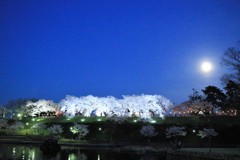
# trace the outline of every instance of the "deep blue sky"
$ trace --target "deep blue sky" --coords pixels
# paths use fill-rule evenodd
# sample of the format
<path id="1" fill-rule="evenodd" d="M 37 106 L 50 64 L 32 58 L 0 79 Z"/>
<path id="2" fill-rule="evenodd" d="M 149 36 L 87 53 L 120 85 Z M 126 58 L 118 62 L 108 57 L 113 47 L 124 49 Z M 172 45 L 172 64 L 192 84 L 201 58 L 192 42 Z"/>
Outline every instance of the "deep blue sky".
<path id="1" fill-rule="evenodd" d="M 208 85 L 216 85 L 221 87 L 219 78 L 224 70 L 220 64 L 221 55 L 227 48 L 235 45 L 240 38 L 240 0 L 125 0 L 41 0 L 37 1 L 29 0 L 0 0 L 0 104 L 4 104 L 9 100 L 19 98 L 40 98 L 51 99 L 57 102 L 67 95 L 83 96 L 91 94 L 97 96 L 106 96 L 111 95 L 119 98 L 123 95 L 142 94 L 159 94 L 165 96 L 174 102 L 179 103 L 187 99 L 192 92 L 192 88 L 202 89 Z M 214 70 L 210 75 L 205 75 L 199 71 L 199 64 L 204 58 L 214 62 Z"/>

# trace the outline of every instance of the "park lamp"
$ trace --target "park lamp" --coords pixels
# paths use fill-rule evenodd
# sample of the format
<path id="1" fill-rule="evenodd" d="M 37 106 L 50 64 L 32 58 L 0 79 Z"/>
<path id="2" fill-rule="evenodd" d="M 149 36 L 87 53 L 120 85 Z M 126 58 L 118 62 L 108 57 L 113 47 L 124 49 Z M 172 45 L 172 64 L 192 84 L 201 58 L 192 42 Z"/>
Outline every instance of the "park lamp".
<path id="1" fill-rule="evenodd" d="M 152 123 L 156 123 L 156 120 L 151 120 L 150 122 Z"/>
<path id="2" fill-rule="evenodd" d="M 20 121 L 22 119 L 22 115 L 19 113 L 18 112 L 17 116 Z"/>

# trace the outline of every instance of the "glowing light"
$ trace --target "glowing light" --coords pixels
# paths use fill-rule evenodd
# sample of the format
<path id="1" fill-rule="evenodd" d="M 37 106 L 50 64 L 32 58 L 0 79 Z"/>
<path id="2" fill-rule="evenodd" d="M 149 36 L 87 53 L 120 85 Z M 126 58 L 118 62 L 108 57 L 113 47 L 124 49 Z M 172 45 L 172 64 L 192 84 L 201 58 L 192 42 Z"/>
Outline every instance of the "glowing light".
<path id="1" fill-rule="evenodd" d="M 206 61 L 205 63 L 204 61 L 201 65 L 201 69 L 203 72 L 208 73 L 211 71 L 212 71 L 213 66 L 212 65 L 211 63 Z"/>
<path id="2" fill-rule="evenodd" d="M 136 121 L 138 120 L 133 120 L 134 123 L 138 122 Z"/>
<path id="3" fill-rule="evenodd" d="M 97 121 L 101 121 L 100 117 L 98 120 L 97 118 Z"/>
<path id="4" fill-rule="evenodd" d="M 32 160 L 35 160 L 35 151 L 33 149 L 32 156 Z"/>
<path id="5" fill-rule="evenodd" d="M 77 159 L 76 155 L 72 153 L 72 155 L 71 153 L 68 157 L 68 160 L 76 160 Z"/>
<path id="6" fill-rule="evenodd" d="M 44 119 L 42 119 L 39 118 L 35 121 L 40 121 Z"/>
<path id="7" fill-rule="evenodd" d="M 16 152 L 16 148 L 14 146 L 13 150 L 13 154 L 17 153 Z"/>
<path id="8" fill-rule="evenodd" d="M 82 122 L 86 121 L 84 120 L 86 119 L 81 119 Z"/>
<path id="9" fill-rule="evenodd" d="M 29 125 L 29 123 L 26 123 L 26 125 Z"/>
<path id="10" fill-rule="evenodd" d="M 101 127 L 97 130 L 101 131 L 103 129 Z"/>
<path id="11" fill-rule="evenodd" d="M 151 123 L 156 123 L 156 120 L 152 120 Z"/>

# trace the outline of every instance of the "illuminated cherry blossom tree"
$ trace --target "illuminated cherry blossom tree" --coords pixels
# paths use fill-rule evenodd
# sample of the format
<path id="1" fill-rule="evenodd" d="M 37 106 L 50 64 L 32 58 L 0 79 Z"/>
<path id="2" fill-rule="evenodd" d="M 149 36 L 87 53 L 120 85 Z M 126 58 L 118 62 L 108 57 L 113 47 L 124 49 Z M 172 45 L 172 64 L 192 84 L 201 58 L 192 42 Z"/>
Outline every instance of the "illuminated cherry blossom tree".
<path id="1" fill-rule="evenodd" d="M 142 127 L 140 131 L 141 135 L 142 135 L 149 138 L 148 140 L 150 143 L 150 138 L 156 136 L 158 134 L 155 130 L 155 127 L 151 125 L 146 125 Z"/>
<path id="2" fill-rule="evenodd" d="M 213 136 L 217 136 L 218 134 L 214 129 L 210 128 L 209 129 L 205 128 L 203 130 L 199 130 L 199 133 L 196 135 L 199 136 L 202 138 L 206 138 L 204 137 L 208 138 L 209 142 L 209 152 L 211 152 L 211 139 Z"/>
<path id="3" fill-rule="evenodd" d="M 70 128 L 70 131 L 74 134 L 78 134 L 78 138 L 79 140 L 83 137 L 84 137 L 89 133 L 88 126 L 87 125 L 79 124 L 75 123 L 73 127 Z"/>
<path id="4" fill-rule="evenodd" d="M 61 125 L 53 125 L 49 127 L 48 130 L 51 136 L 55 137 L 56 138 L 60 138 L 61 135 L 63 131 L 63 129 Z"/>
<path id="5" fill-rule="evenodd" d="M 68 116 L 80 115 L 85 116 L 105 116 L 112 117 L 110 116 L 126 117 L 130 117 L 134 116 L 139 117 L 145 119 L 149 119 L 152 117 L 164 117 L 167 111 L 173 107 L 172 103 L 166 98 L 159 95 L 143 95 L 123 96 L 123 99 L 118 99 L 112 96 L 106 97 L 97 97 L 91 95 L 87 96 L 81 97 L 68 96 L 60 102 L 59 106 L 60 106 L 62 112 L 63 112 Z"/>
<path id="6" fill-rule="evenodd" d="M 177 145 L 180 150 L 181 147 L 181 141 L 178 140 L 178 138 L 182 136 L 186 136 L 187 132 L 185 131 L 185 127 L 181 127 L 173 126 L 165 129 L 165 134 L 167 138 L 171 138 L 175 141 L 173 142 L 177 142 Z M 171 142 L 172 144 L 172 141 Z"/>
<path id="7" fill-rule="evenodd" d="M 166 128 L 165 133 L 166 137 L 168 138 L 180 136 L 184 136 L 188 133 L 185 131 L 185 127 L 180 127 L 174 126 L 172 127 Z"/>
<path id="8" fill-rule="evenodd" d="M 213 136 L 217 136 L 218 134 L 219 133 L 215 132 L 215 130 L 211 128 L 208 129 L 204 128 L 203 130 L 199 130 L 199 132 L 200 133 L 196 134 L 202 138 Z"/>
<path id="9" fill-rule="evenodd" d="M 173 105 L 169 100 L 162 96 L 158 95 L 141 95 L 125 96 L 124 95 L 122 99 L 118 99 L 112 96 L 104 97 L 98 97 L 90 95 L 86 96 L 78 97 L 72 96 L 68 96 L 64 99 L 58 104 L 54 103 L 53 101 L 47 100 L 41 100 L 34 102 L 29 101 L 23 108 L 23 112 L 28 116 L 39 116 L 44 113 L 45 114 L 48 112 L 55 112 L 56 114 L 60 112 L 66 116 L 97 116 L 114 117 L 112 116 L 119 117 L 138 117 L 141 119 L 150 119 L 153 117 L 163 117 L 168 111 L 172 109 Z"/>
<path id="10" fill-rule="evenodd" d="M 50 112 L 56 112 L 58 109 L 58 105 L 53 102 L 54 101 L 46 100 L 43 99 L 35 102 L 28 101 L 25 107 L 24 105 L 23 108 L 25 114 L 30 116 L 34 116 L 39 115 L 42 111 L 42 113 L 45 112 L 45 113 Z"/>
<path id="11" fill-rule="evenodd" d="M 200 115 L 211 114 L 214 109 L 214 105 L 213 107 L 212 103 L 206 101 L 200 100 L 190 100 L 185 102 L 184 102 L 175 107 L 174 106 L 173 112 L 176 114 L 185 115 L 185 116 L 193 114 Z"/>

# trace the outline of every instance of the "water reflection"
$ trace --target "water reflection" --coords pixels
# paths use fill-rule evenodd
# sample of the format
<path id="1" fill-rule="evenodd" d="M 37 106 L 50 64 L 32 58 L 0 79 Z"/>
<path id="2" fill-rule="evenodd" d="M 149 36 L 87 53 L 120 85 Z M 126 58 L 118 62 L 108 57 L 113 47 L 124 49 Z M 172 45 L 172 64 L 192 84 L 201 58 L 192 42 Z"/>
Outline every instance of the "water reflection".
<path id="1" fill-rule="evenodd" d="M 14 159 L 21 160 L 19 159 L 24 160 L 36 160 L 36 152 L 40 152 L 41 151 L 36 149 L 38 148 L 31 149 L 33 148 L 30 146 L 23 146 L 25 145 L 20 146 L 16 145 L 18 146 L 12 145 L 5 145 L 1 144 L 0 147 L 0 159 Z"/>
<path id="2" fill-rule="evenodd" d="M 78 149 L 78 153 L 77 154 L 73 153 L 69 154 L 68 159 L 69 160 L 87 160 L 88 159 L 86 154 L 82 153 L 80 153 L 80 149 Z"/>
<path id="3" fill-rule="evenodd" d="M 197 158 L 189 157 L 191 158 L 183 157 L 168 157 L 167 155 L 163 154 L 144 153 L 122 152 L 112 152 L 108 150 L 92 149 L 87 149 L 76 147 L 66 147 L 62 146 L 61 151 L 55 154 L 51 155 L 43 155 L 42 151 L 40 150 L 40 146 L 20 145 L 0 144 L 0 159 L 3 160 L 129 160 L 127 159 L 136 160 L 178 160 L 182 158 L 182 159 L 187 160 L 200 160 Z"/>
<path id="4" fill-rule="evenodd" d="M 40 146 L 21 145 L 5 144 L 0 144 L 0 155 L 0 159 L 19 160 L 113 160 L 111 159 L 117 160 L 128 159 L 145 160 L 141 158 L 143 156 L 138 154 L 130 153 L 120 153 L 112 152 L 107 150 L 85 149 L 77 147 L 62 147 L 61 151 L 56 154 L 50 155 L 44 155 L 40 149 Z"/>

